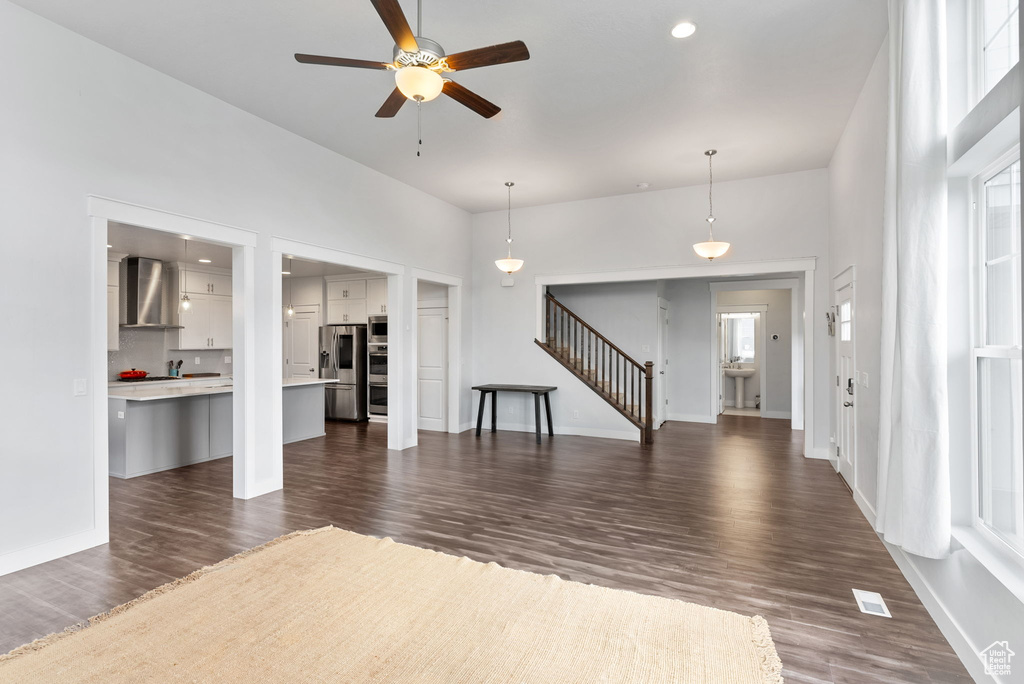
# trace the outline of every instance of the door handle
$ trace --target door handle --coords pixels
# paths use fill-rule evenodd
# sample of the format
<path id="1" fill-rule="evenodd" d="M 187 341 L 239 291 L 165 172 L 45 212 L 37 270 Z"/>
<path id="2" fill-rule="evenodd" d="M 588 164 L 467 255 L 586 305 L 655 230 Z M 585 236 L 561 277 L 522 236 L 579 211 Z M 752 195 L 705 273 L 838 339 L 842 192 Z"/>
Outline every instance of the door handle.
<path id="1" fill-rule="evenodd" d="M 845 407 L 851 407 L 853 406 L 853 402 L 844 402 L 843 405 Z"/>

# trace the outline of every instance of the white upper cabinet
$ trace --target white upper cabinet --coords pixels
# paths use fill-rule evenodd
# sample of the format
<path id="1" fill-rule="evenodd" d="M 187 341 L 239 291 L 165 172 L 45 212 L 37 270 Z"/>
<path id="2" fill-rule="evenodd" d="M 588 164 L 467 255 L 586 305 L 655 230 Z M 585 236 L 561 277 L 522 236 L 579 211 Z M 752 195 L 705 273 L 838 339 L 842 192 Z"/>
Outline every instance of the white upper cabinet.
<path id="1" fill-rule="evenodd" d="M 338 299 L 340 300 L 329 300 L 327 310 L 327 324 L 363 324 L 367 323 L 366 299 L 352 300 Z"/>
<path id="2" fill-rule="evenodd" d="M 185 350 L 214 349 L 232 349 L 232 299 L 228 297 L 198 294 L 190 295 L 190 310 L 180 312 L 178 317 L 179 325 L 183 326 L 179 331 L 179 345 L 176 349 Z"/>
<path id="3" fill-rule="evenodd" d="M 367 280 L 345 280 L 341 281 L 327 281 L 327 296 L 328 300 L 354 299 L 366 299 L 367 293 Z"/>
<path id="4" fill-rule="evenodd" d="M 366 310 L 368 316 L 382 315 L 387 314 L 387 282 L 386 278 L 366 280 Z"/>
<path id="5" fill-rule="evenodd" d="M 232 292 L 232 277 L 228 275 L 198 271 L 188 269 L 183 271 L 181 291 L 190 294 L 212 294 L 230 296 Z"/>

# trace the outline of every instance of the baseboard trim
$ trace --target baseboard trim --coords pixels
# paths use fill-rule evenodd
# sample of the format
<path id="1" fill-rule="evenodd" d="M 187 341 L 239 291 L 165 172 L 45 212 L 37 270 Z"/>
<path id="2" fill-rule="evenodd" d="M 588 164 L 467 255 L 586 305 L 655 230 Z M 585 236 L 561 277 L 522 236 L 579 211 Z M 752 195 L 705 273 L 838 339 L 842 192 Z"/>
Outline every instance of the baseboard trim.
<path id="1" fill-rule="evenodd" d="M 461 433 L 475 428 L 475 423 L 471 422 L 466 422 L 468 423 L 463 423 L 459 426 L 457 434 L 461 434 Z"/>
<path id="2" fill-rule="evenodd" d="M 687 422 L 713 424 L 717 424 L 717 416 L 694 414 L 679 414 L 669 413 L 666 417 L 668 421 Z"/>
<path id="3" fill-rule="evenodd" d="M 984 673 L 984 665 L 978 655 L 979 647 L 971 642 L 959 624 L 948 610 L 924 576 L 920 573 L 911 556 L 901 549 L 886 542 L 879 536 L 887 550 L 944 636 L 974 680 L 978 682 L 1000 680 Z M 872 515 L 872 527 L 874 524 Z"/>
<path id="4" fill-rule="evenodd" d="M 109 542 L 108 530 L 105 525 L 103 530 L 95 528 L 75 534 L 46 542 L 0 555 L 0 576 L 73 554 Z"/>
<path id="5" fill-rule="evenodd" d="M 762 416 L 763 418 L 778 419 L 792 419 L 792 414 L 788 411 L 764 411 Z"/>
<path id="6" fill-rule="evenodd" d="M 806 458 L 822 460 L 831 460 L 829 454 L 829 449 L 826 447 L 815 447 L 807 450 L 805 454 Z"/>

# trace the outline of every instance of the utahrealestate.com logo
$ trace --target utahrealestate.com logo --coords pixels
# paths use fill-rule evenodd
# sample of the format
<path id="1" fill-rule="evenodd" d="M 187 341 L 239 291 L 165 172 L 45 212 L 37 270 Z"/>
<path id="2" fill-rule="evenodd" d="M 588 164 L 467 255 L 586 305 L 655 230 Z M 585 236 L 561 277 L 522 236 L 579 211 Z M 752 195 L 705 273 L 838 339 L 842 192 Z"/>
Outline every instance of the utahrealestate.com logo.
<path id="1" fill-rule="evenodd" d="M 1011 661 L 1015 653 L 1010 649 L 1007 641 L 996 641 L 986 648 L 979 652 L 979 654 L 985 666 L 985 675 L 1011 675 Z"/>

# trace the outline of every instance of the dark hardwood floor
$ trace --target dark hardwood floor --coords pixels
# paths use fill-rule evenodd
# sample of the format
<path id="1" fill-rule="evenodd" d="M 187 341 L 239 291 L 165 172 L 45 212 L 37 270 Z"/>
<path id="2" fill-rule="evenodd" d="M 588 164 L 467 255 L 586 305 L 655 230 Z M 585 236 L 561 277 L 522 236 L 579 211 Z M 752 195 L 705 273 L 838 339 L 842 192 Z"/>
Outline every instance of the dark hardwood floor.
<path id="1" fill-rule="evenodd" d="M 295 529 L 332 525 L 362 533 L 582 582 L 664 596 L 768 618 L 788 682 L 970 682 L 970 678 L 826 461 L 805 460 L 800 454 L 802 436 L 783 421 L 723 415 L 718 426 L 671 422 L 657 432 L 653 448 L 612 440 L 558 436 L 537 445 L 533 433 L 486 432 L 481 436 L 420 433 L 420 447 L 400 453 L 385 450 L 385 425 L 329 424 L 328 436 L 285 447 L 285 489 L 246 502 L 232 499 L 230 458 L 129 480 L 111 480 L 111 543 L 0 578 L 0 652 L 97 614 L 173 579 Z M 881 591 L 893 615 L 892 620 L 860 614 L 850 588 Z"/>

